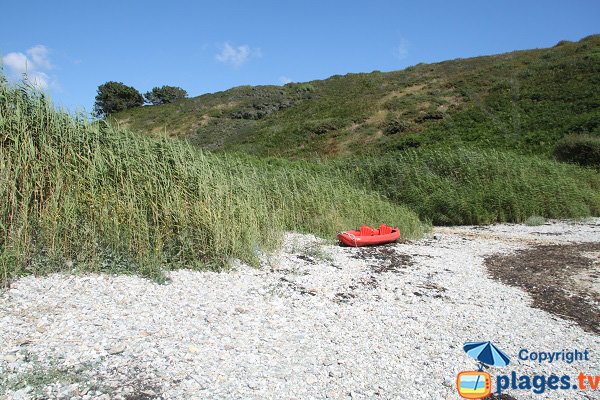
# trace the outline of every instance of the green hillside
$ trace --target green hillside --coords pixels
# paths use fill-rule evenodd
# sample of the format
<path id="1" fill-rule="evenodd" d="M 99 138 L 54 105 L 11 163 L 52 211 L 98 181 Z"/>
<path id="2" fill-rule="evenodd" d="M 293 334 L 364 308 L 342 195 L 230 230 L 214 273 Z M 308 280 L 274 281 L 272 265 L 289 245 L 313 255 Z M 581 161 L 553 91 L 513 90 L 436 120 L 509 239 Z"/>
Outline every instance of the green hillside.
<path id="1" fill-rule="evenodd" d="M 393 151 L 378 156 L 358 155 L 317 162 L 234 153 L 215 153 L 199 149 L 182 140 L 153 137 L 123 129 L 105 121 L 89 121 L 55 109 L 48 97 L 24 83 L 10 86 L 0 73 L 0 199 L 0 288 L 19 275 L 66 271 L 136 273 L 161 279 L 165 270 L 176 268 L 221 268 L 235 258 L 257 264 L 262 253 L 278 247 L 284 231 L 309 232 L 332 240 L 338 231 L 367 224 L 385 223 L 400 227 L 404 238 L 419 238 L 430 224 L 483 224 L 497 222 L 522 222 L 531 217 L 572 218 L 600 215 L 600 174 L 595 170 L 536 156 L 498 149 L 475 149 L 457 145 Z M 300 141 L 301 131 L 270 142 L 269 135 L 278 125 L 260 125 L 279 120 L 283 129 L 293 129 L 294 124 L 316 128 L 352 117 L 349 110 L 362 105 L 366 116 L 373 104 L 356 101 L 356 95 L 341 99 L 331 85 L 349 78 L 339 78 L 308 85 L 290 85 L 283 89 L 294 93 L 278 99 L 291 102 L 289 106 L 257 119 L 245 118 L 263 109 L 245 109 L 241 116 L 228 118 L 208 117 L 207 128 L 217 123 L 254 123 L 254 130 L 246 131 L 246 141 L 256 137 L 256 142 L 242 142 L 240 132 L 220 125 L 222 144 L 229 148 L 307 156 L 319 140 L 344 148 L 343 153 L 357 150 L 358 143 L 344 142 L 373 122 L 372 117 L 336 138 L 331 132 L 312 133 L 313 141 L 304 147 L 283 147 Z M 262 93 L 263 88 L 239 89 L 205 97 L 215 102 L 208 109 L 214 113 L 231 93 Z M 384 139 L 398 147 L 406 133 L 382 134 L 380 141 L 371 141 L 373 150 L 382 151 Z M 435 127 L 441 120 L 422 120 L 425 131 L 408 135 L 435 138 Z M 133 113 L 146 113 L 194 104 L 193 100 L 169 106 L 144 108 Z M 313 112 L 320 112 L 324 119 L 301 119 Z M 461 139 L 443 136 L 440 143 Z M 329 84 L 330 96 L 322 95 Z M 589 99 L 579 98 L 579 105 Z"/>
<path id="2" fill-rule="evenodd" d="M 171 136 L 185 138 L 205 149 L 242 151 L 253 154 L 295 157 L 351 155 L 365 153 L 383 153 L 417 147 L 460 145 L 512 150 L 526 154 L 550 154 L 554 144 L 569 133 L 586 133 L 600 136 L 600 35 L 593 35 L 576 42 L 561 42 L 552 48 L 520 51 L 497 55 L 455 60 L 432 64 L 419 64 L 400 71 L 350 74 L 304 83 L 292 83 L 282 86 L 244 86 L 180 101 L 172 104 L 131 109 L 113 116 L 122 126 L 144 134 L 161 135 L 165 132 Z"/>

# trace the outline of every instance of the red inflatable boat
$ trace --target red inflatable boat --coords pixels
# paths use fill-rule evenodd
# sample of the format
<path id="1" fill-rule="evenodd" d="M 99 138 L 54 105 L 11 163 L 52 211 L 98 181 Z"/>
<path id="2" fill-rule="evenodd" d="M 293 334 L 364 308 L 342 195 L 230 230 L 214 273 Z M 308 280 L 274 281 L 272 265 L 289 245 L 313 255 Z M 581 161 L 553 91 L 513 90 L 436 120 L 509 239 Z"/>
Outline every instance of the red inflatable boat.
<path id="1" fill-rule="evenodd" d="M 378 230 L 367 226 L 361 226 L 359 230 L 349 230 L 338 234 L 337 236 L 340 242 L 348 246 L 356 247 L 383 244 L 395 242 L 400 236 L 400 229 L 387 226 L 382 224 Z"/>

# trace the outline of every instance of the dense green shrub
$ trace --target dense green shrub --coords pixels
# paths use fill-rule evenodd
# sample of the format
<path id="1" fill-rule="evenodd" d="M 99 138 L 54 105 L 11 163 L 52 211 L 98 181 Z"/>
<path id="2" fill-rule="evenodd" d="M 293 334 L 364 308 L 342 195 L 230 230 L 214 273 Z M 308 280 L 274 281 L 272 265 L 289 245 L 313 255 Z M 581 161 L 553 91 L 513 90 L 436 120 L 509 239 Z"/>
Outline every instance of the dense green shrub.
<path id="1" fill-rule="evenodd" d="M 284 87 L 292 92 L 311 92 L 315 91 L 315 86 L 309 83 L 297 83 L 291 82 L 286 84 L 285 83 Z"/>
<path id="2" fill-rule="evenodd" d="M 387 120 L 386 120 L 382 126 L 382 129 L 385 134 L 390 135 L 401 133 L 405 132 L 411 129 L 412 124 L 408 121 L 396 118 L 392 118 Z"/>
<path id="3" fill-rule="evenodd" d="M 155 105 L 171 103 L 176 100 L 185 98 L 189 95 L 187 93 L 183 88 L 165 85 L 161 87 L 155 87 L 150 91 L 145 93 L 144 97 L 148 103 Z"/>
<path id="4" fill-rule="evenodd" d="M 341 128 L 345 126 L 345 121 L 335 118 L 327 118 L 329 119 L 317 120 L 312 120 L 304 122 L 304 129 L 308 132 L 318 135 L 324 134 L 331 131 L 334 131 Z"/>
<path id="5" fill-rule="evenodd" d="M 585 166 L 600 167 L 600 136 L 584 135 L 573 134 L 567 136 L 556 143 L 554 150 L 554 155 L 557 160 L 574 163 Z"/>

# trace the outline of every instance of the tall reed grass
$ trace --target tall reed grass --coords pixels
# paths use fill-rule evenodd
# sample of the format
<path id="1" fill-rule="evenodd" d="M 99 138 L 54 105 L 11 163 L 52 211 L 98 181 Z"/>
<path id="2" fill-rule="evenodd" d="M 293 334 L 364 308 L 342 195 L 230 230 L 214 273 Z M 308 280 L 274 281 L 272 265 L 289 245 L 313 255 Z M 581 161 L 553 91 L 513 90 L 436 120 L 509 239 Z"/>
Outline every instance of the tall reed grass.
<path id="1" fill-rule="evenodd" d="M 417 212 L 422 219 L 430 221 L 437 225 L 478 224 L 488 224 L 498 222 L 523 222 L 532 216 L 541 216 L 549 218 L 576 218 L 600 215 L 600 174 L 593 170 L 545 159 L 499 151 L 461 148 L 444 148 L 407 151 L 378 158 L 352 159 L 336 163 L 340 170 L 351 171 L 359 186 L 368 187 L 381 193 L 396 203 L 405 205 Z"/>
<path id="2" fill-rule="evenodd" d="M 285 230 L 296 230 L 332 237 L 336 231 L 366 223 L 376 224 L 382 222 L 400 226 L 406 237 L 417 237 L 424 228 L 416 215 L 405 207 L 392 204 L 377 194 L 354 187 L 340 174 L 325 173 L 313 168 L 289 168 L 231 155 L 214 155 L 202 152 L 183 142 L 166 138 L 154 139 L 137 135 L 99 121 L 95 122 L 57 110 L 47 98 L 24 85 L 10 86 L 0 80 L 0 266 L 1 280 L 5 282 L 18 275 L 44 273 L 68 269 L 92 271 L 120 271 L 158 277 L 166 267 L 221 268 L 232 257 L 256 264 L 259 253 L 277 246 Z"/>

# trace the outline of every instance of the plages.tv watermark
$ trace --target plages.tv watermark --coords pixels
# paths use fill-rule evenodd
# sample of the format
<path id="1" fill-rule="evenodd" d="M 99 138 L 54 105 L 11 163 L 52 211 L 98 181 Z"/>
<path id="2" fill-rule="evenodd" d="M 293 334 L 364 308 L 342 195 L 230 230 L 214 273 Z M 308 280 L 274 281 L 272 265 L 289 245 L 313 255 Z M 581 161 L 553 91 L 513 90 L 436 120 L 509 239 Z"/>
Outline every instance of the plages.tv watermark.
<path id="1" fill-rule="evenodd" d="M 505 367 L 509 365 L 511 358 L 491 342 L 466 342 L 463 347 L 466 353 L 477 361 L 479 368 L 475 371 L 462 371 L 457 376 L 457 390 L 460 396 L 467 399 L 481 399 L 488 396 L 493 392 L 499 394 L 509 390 L 525 390 L 535 394 L 540 394 L 550 391 L 572 390 L 581 391 L 600 391 L 600 376 L 584 369 L 586 365 L 590 360 L 591 353 L 589 349 L 579 349 L 555 351 L 536 351 L 523 348 L 517 354 L 518 360 L 542 364 L 547 363 L 563 363 L 567 364 L 582 363 L 582 369 L 575 376 L 566 374 L 560 375 L 555 374 L 545 375 L 519 375 L 514 371 L 508 372 L 504 369 L 493 377 L 484 370 L 492 366 L 497 367 Z"/>

